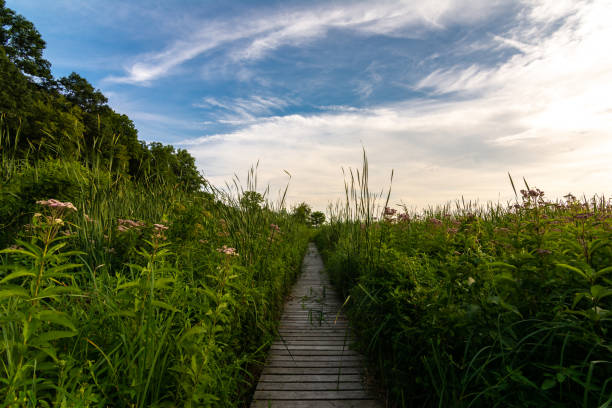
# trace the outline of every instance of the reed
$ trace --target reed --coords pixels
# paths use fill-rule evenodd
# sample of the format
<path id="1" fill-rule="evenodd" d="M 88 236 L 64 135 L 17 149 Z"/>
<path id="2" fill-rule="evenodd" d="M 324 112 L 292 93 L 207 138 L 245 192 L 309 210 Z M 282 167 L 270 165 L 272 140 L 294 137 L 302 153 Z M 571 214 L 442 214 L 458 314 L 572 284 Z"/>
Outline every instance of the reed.
<path id="1" fill-rule="evenodd" d="M 571 195 L 556 201 L 547 200 L 542 191 L 527 184 L 518 192 L 510 176 L 511 185 L 516 194 L 514 203 L 481 203 L 462 199 L 445 205 L 428 207 L 420 212 L 398 211 L 388 207 L 390 193 L 371 194 L 368 185 L 367 159 L 364 154 L 362 170 L 345 172 L 345 202 L 329 207 L 330 223 L 320 229 L 316 239 L 334 283 L 345 295 L 348 315 L 357 331 L 358 345 L 368 357 L 392 406 L 470 407 L 493 406 L 559 406 L 604 407 L 612 404 L 612 366 L 610 336 L 612 312 L 612 204 L 603 196 L 578 199 Z"/>
<path id="2" fill-rule="evenodd" d="M 246 187 L 235 181 L 236 196 L 210 188 L 206 191 L 188 192 L 153 174 L 135 182 L 113 170 L 112 152 L 102 160 L 95 151 L 83 164 L 64 159 L 18 157 L 3 147 L 0 210 L 13 221 L 0 229 L 0 240 L 7 248 L 0 251 L 0 394 L 3 407 L 38 406 L 244 406 L 248 401 L 256 372 L 275 333 L 283 297 L 297 274 L 311 231 L 286 213 L 283 199 L 272 203 L 267 192 L 257 193 L 255 167 L 248 175 Z M 11 146 L 6 133 L 0 133 L 4 146 Z"/>

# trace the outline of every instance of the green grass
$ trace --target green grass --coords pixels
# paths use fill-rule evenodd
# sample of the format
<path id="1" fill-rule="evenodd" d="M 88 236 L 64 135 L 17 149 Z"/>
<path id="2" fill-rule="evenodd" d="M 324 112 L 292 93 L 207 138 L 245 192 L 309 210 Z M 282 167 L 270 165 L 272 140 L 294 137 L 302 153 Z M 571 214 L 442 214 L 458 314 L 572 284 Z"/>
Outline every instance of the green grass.
<path id="1" fill-rule="evenodd" d="M 361 171 L 348 173 L 345 205 L 332 208 L 332 222 L 320 230 L 316 239 L 334 283 L 348 299 L 347 312 L 358 333 L 359 347 L 367 356 L 392 404 L 397 406 L 454 407 L 501 407 L 558 406 L 603 407 L 612 405 L 612 205 L 603 197 L 579 200 L 571 196 L 560 202 L 551 202 L 537 189 L 528 186 L 508 205 L 477 206 L 463 201 L 415 213 L 396 213 L 387 207 L 388 196 L 370 193 L 367 180 L 367 159 Z"/>
<path id="2" fill-rule="evenodd" d="M 254 170 L 243 188 L 238 181 L 231 190 L 185 193 L 178 185 L 137 183 L 95 165 L 87 166 L 65 160 L 40 159 L 33 161 L 15 159 L 6 148 L 1 157 L 0 211 L 3 215 L 0 237 L 3 249 L 0 253 L 0 406 L 63 407 L 246 406 L 267 347 L 274 338 L 283 298 L 298 273 L 311 231 L 288 214 L 281 199 L 273 204 L 265 193 L 255 193 Z M 35 203 L 52 198 L 74 204 L 76 210 Z M 220 251 L 225 247 L 234 249 L 237 255 Z"/>

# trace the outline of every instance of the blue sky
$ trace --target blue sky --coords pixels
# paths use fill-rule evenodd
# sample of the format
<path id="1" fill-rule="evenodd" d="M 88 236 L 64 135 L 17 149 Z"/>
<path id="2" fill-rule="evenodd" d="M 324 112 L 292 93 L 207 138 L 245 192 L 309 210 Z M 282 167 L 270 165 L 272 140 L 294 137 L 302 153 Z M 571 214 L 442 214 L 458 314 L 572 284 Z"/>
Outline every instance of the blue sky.
<path id="1" fill-rule="evenodd" d="M 395 170 L 393 202 L 418 207 L 460 198 L 502 201 L 512 196 L 506 173 L 525 178 L 554 197 L 572 193 L 609 193 L 612 145 L 612 56 L 608 53 L 612 4 L 609 0 L 473 1 L 267 1 L 145 1 L 7 0 L 7 5 L 34 22 L 48 44 L 45 56 L 52 62 L 56 77 L 76 71 L 108 95 L 111 106 L 134 119 L 141 139 L 168 143 L 191 150 L 205 176 L 218 185 L 260 160 L 260 179 L 271 184 L 273 190 L 286 183 L 285 169 L 293 175 L 289 197 L 292 202 L 307 201 L 319 209 L 342 195 L 343 187 L 341 167 L 359 166 L 362 146 L 368 151 L 372 184 L 376 189 L 387 185 L 391 169 Z"/>

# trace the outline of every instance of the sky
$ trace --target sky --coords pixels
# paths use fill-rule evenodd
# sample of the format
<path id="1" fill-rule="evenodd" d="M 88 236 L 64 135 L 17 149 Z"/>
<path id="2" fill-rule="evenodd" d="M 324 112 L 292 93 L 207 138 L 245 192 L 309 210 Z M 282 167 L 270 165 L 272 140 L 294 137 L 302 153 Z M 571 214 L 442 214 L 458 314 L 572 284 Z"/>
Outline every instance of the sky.
<path id="1" fill-rule="evenodd" d="M 612 82 L 612 0 L 532 0 L 290 1 L 170 1 L 8 0 L 6 5 L 33 22 L 47 43 L 46 55 L 57 78 L 77 71 L 108 97 L 110 106 L 133 119 L 142 140 L 167 143 L 188 150 L 209 182 L 221 186 L 236 174 L 244 182 L 247 170 L 258 162 L 260 190 L 269 183 L 273 197 L 291 178 L 288 199 L 293 204 L 305 201 L 317 210 L 344 196 L 343 168 L 360 168 L 363 148 L 368 156 L 371 191 L 388 190 L 393 170 L 391 203 L 417 209 L 460 199 L 505 202 L 514 196 L 507 174 L 544 190 L 551 199 L 571 192 L 577 195 L 609 194 L 612 171 Z"/>

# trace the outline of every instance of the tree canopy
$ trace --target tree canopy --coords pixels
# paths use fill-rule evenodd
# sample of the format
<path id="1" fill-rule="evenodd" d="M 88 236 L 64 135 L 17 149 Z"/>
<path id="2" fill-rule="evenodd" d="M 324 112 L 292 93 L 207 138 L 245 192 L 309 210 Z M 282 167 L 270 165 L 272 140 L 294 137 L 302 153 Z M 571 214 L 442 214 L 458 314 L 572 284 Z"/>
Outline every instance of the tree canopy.
<path id="1" fill-rule="evenodd" d="M 108 98 L 84 78 L 75 72 L 56 80 L 51 73 L 51 63 L 42 57 L 46 44 L 32 23 L 5 6 L 5 0 L 0 0 L 0 126 L 5 135 L 2 139 L 0 149 L 10 146 L 17 156 L 35 158 L 73 157 L 87 166 L 104 166 L 110 170 L 137 180 L 168 183 L 190 191 L 198 191 L 204 182 L 195 165 L 195 160 L 187 151 L 158 143 L 147 144 L 138 140 L 138 131 L 129 117 L 114 111 L 108 104 Z"/>
<path id="2" fill-rule="evenodd" d="M 0 0 L 0 42 L 9 60 L 23 73 L 27 75 L 49 81 L 52 79 L 50 68 L 51 66 L 50 62 L 43 58 L 43 51 L 46 45 L 40 34 L 36 29 L 32 23 L 5 6 L 5 0 Z"/>

